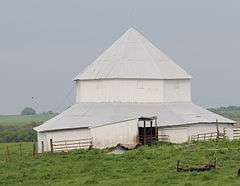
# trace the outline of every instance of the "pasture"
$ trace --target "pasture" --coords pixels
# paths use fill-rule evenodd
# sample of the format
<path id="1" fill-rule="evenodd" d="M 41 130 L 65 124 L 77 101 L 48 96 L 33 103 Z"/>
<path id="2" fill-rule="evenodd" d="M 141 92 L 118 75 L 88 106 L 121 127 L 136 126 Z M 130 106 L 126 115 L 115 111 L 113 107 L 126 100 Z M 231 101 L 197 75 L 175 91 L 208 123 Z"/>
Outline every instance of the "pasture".
<path id="1" fill-rule="evenodd" d="M 35 115 L 18 115 L 0 116 L 0 143 L 9 142 L 15 142 L 32 141 L 36 140 L 36 133 L 37 132 L 33 131 L 33 126 L 34 127 L 41 124 L 46 121 L 55 116 L 57 114 L 37 114 Z"/>
<path id="2" fill-rule="evenodd" d="M 26 125 L 34 123 L 42 123 L 50 119 L 56 115 L 57 114 L 38 114 L 34 115 L 0 115 L 0 126 L 15 126 Z"/>
<path id="3" fill-rule="evenodd" d="M 240 185 L 240 177 L 237 176 L 237 172 L 240 167 L 240 141 L 235 141 L 231 142 L 223 140 L 224 141 L 212 141 L 178 145 L 170 144 L 160 144 L 149 147 L 142 147 L 119 155 L 109 154 L 104 150 L 80 150 L 67 153 L 49 154 L 45 154 L 32 157 L 32 143 L 22 143 L 22 156 L 19 155 L 19 143 L 7 144 L 1 144 L 0 147 L 0 185 L 22 185 L 26 186 L 35 185 L 55 185 L 59 186 L 64 185 L 136 185 L 179 185 L 184 186 L 197 185 Z M 178 159 L 183 164 L 191 166 L 201 165 L 216 160 L 217 160 L 217 169 L 207 172 L 186 172 L 184 173 L 176 171 L 176 163 Z M 8 145 L 10 157 L 8 161 L 5 158 L 5 152 Z"/>
<path id="4" fill-rule="evenodd" d="M 240 107 L 238 106 L 230 106 L 226 107 L 212 108 L 207 109 L 209 110 L 216 113 L 228 118 L 236 121 L 240 122 Z"/>
<path id="5" fill-rule="evenodd" d="M 237 172 L 240 167 L 240 141 L 231 141 L 221 140 L 219 141 L 198 142 L 191 144 L 183 144 L 179 145 L 171 144 L 160 144 L 149 147 L 141 147 L 121 155 L 108 154 L 106 150 L 80 150 L 67 153 L 47 154 L 33 156 L 33 146 L 32 142 L 11 143 L 0 143 L 0 185 L 12 186 L 13 185 L 54 185 L 58 186 L 65 185 L 97 185 L 101 186 L 106 185 L 176 185 L 184 186 L 216 185 L 240 185 L 240 177 L 237 176 Z M 36 140 L 36 134 L 31 128 L 40 124 L 54 116 L 55 115 L 46 115 L 23 116 L 0 116 L 0 142 L 29 141 Z M 203 165 L 217 160 L 217 169 L 207 172 L 186 172 L 184 173 L 176 171 L 176 166 L 178 159 L 184 166 L 194 166 Z M 209 109 L 215 112 L 236 120 L 240 121 L 240 109 L 237 107 L 232 108 L 223 107 L 225 108 Z"/>

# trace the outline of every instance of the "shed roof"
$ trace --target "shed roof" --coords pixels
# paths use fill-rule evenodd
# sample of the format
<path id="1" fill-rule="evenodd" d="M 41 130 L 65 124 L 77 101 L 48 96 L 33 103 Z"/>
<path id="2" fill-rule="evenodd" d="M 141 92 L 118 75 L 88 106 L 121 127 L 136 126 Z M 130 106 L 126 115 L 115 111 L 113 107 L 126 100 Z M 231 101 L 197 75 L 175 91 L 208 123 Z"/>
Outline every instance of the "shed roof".
<path id="1" fill-rule="evenodd" d="M 141 34 L 133 28 L 131 28 L 126 32 L 105 51 L 91 64 L 84 69 L 75 79 L 76 80 L 106 79 L 124 78 L 131 79 L 188 79 L 192 77 L 188 74 L 159 49 L 155 46 Z"/>
<path id="2" fill-rule="evenodd" d="M 71 129 L 78 128 L 89 128 L 109 124 L 115 123 L 127 120 L 137 119 L 141 117 L 149 117 L 158 116 L 158 126 L 170 126 L 190 124 L 201 123 L 211 123 L 216 122 L 217 119 L 219 123 L 235 123 L 235 121 L 225 118 L 200 107 L 190 102 L 179 102 L 177 103 L 79 103 L 74 105 L 65 111 L 54 118 L 35 128 L 34 129 L 39 132 L 57 130 Z"/>

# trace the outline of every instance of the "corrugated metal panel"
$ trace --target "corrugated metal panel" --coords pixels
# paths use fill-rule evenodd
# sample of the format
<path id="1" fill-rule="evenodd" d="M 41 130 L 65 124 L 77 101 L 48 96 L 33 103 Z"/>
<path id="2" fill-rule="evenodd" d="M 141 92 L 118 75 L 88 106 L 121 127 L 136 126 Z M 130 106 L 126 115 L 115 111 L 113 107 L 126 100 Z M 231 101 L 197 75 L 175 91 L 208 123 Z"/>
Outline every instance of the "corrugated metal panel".
<path id="1" fill-rule="evenodd" d="M 176 64 L 160 50 L 156 47 L 142 35 L 138 32 L 135 29 L 131 28 L 124 34 L 108 49 L 101 55 L 90 65 L 81 73 L 74 80 L 99 79 L 125 78 L 160 79 L 187 79 L 191 78 L 183 69 Z"/>
<path id="2" fill-rule="evenodd" d="M 233 121 L 213 113 L 194 104 L 190 102 L 180 102 L 178 103 L 113 103 L 80 103 L 74 105 L 64 112 L 40 126 L 33 129 L 39 131 L 43 131 L 58 130 L 76 128 L 93 127 L 101 125 L 113 123 L 127 120 L 136 119 L 140 117 L 147 117 L 158 116 L 158 126 L 170 126 L 187 124 L 200 123 L 211 123 L 217 120 L 221 123 L 236 123 Z"/>

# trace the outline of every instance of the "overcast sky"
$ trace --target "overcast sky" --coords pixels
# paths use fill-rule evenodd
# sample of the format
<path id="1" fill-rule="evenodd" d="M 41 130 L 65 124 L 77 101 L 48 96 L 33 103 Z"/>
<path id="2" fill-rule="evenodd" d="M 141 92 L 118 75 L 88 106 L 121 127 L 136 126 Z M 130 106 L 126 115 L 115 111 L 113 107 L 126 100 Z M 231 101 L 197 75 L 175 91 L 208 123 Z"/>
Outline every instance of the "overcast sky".
<path id="1" fill-rule="evenodd" d="M 134 27 L 138 30 L 182 67 L 192 75 L 192 96 L 195 103 L 204 106 L 240 105 L 240 0 L 234 0 L 134 0 L 85 0 L 0 0 L 0 114 L 17 114 L 26 106 L 32 106 L 40 112 L 49 110 L 60 111 L 73 103 L 74 92 L 72 79 L 99 55 L 105 49 L 130 27 Z"/>

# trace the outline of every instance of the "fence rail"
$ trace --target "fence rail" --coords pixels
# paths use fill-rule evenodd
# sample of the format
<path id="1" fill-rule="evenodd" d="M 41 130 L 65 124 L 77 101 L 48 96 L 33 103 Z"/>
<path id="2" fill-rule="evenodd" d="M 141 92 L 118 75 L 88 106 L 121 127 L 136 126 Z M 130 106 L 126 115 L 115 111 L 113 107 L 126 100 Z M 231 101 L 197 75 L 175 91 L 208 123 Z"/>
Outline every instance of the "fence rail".
<path id="1" fill-rule="evenodd" d="M 216 139 L 221 139 L 225 138 L 226 134 L 225 136 L 225 132 L 221 133 L 222 132 L 212 132 L 210 133 L 203 133 L 195 135 L 192 135 L 191 137 L 191 141 L 205 140 Z"/>
<path id="2" fill-rule="evenodd" d="M 233 139 L 240 139 L 240 128 L 233 128 Z"/>
<path id="3" fill-rule="evenodd" d="M 54 152 L 59 152 L 63 151 L 65 152 L 78 149 L 84 149 L 91 148 L 92 146 L 92 138 L 83 138 L 85 139 L 70 140 L 54 141 L 50 142 L 51 146 L 51 151 Z"/>
<path id="4" fill-rule="evenodd" d="M 170 140 L 169 135 L 158 135 L 158 141 L 163 142 L 170 142 Z"/>

